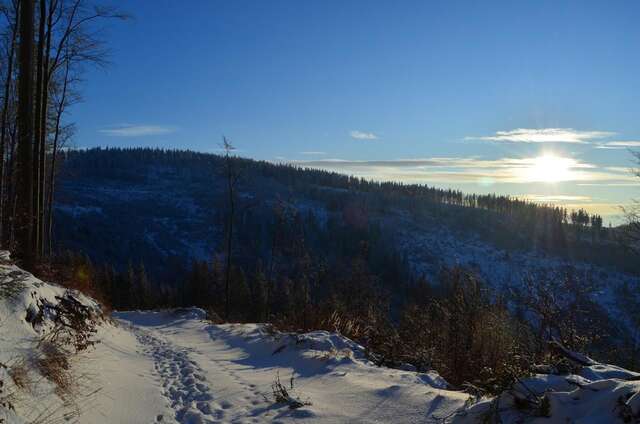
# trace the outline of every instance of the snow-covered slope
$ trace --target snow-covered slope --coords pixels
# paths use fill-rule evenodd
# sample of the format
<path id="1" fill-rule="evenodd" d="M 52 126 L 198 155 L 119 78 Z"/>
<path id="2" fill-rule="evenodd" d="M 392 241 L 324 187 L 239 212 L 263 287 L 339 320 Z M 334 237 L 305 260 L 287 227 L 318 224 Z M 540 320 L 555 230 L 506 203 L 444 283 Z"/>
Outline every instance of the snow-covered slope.
<path id="1" fill-rule="evenodd" d="M 206 320 L 204 311 L 194 308 L 166 311 L 126 312 L 114 313 L 114 320 L 101 318 L 99 304 L 79 293 L 41 281 L 8 262 L 8 256 L 3 254 L 0 258 L 0 376 L 3 383 L 0 398 L 0 422 L 15 423 L 250 423 L 298 421 L 328 423 L 468 423 L 491 422 L 499 414 L 499 422 L 590 423 L 638 422 L 640 414 L 640 374 L 583 359 L 588 364 L 573 369 L 572 375 L 538 374 L 523 380 L 497 398 L 479 399 L 475 404 L 467 393 L 454 390 L 435 372 L 421 373 L 375 366 L 367 360 L 363 347 L 338 334 L 320 331 L 303 334 L 280 333 L 265 324 L 212 324 Z M 46 347 L 64 317 L 65 301 L 86 312 L 96 331 L 89 336 L 97 342 L 78 353 L 61 338 L 56 343 L 64 352 L 65 363 L 54 362 Z M 281 382 L 280 399 L 273 395 L 275 382 Z"/>
<path id="2" fill-rule="evenodd" d="M 64 383 L 72 374 L 65 371 L 67 350 L 56 348 L 69 340 L 62 324 L 67 322 L 65 313 L 75 308 L 96 322 L 100 321 L 101 311 L 96 302 L 80 293 L 52 284 L 42 282 L 29 273 L 12 264 L 8 252 L 0 252 L 0 390 L 0 423 L 3 417 L 11 422 L 27 422 L 44 423 L 53 422 L 67 414 L 73 415 L 73 398 Z M 76 350 L 72 342 L 67 347 L 71 350 Z"/>

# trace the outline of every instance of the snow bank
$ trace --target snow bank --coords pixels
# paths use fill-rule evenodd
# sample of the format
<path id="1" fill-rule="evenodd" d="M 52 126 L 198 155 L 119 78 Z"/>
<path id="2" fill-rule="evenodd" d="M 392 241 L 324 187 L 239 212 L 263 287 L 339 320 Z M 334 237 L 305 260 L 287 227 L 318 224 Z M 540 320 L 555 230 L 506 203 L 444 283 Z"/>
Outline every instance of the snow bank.
<path id="1" fill-rule="evenodd" d="M 15 410 L 0 407 L 0 422 L 17 423 L 37 421 L 46 423 L 49 415 L 53 421 L 56 411 L 63 413 L 61 408 L 64 403 L 70 403 L 69 399 L 63 400 L 59 395 L 59 387 L 41 374 L 44 366 L 38 366 L 46 356 L 45 351 L 47 337 L 56 326 L 56 320 L 60 306 L 78 305 L 96 318 L 101 315 L 100 304 L 76 291 L 67 289 L 57 285 L 43 282 L 10 262 L 9 253 L 2 251 L 0 255 L 0 379 L 3 383 L 0 401 L 8 401 Z"/>
<path id="2" fill-rule="evenodd" d="M 637 422 L 640 417 L 640 374 L 611 365 L 597 364 L 582 367 L 577 373 L 564 375 L 538 374 L 522 380 L 496 398 L 485 399 L 458 413 L 451 421 L 458 423 L 496 422 L 509 423 L 575 423 L 588 424 Z"/>

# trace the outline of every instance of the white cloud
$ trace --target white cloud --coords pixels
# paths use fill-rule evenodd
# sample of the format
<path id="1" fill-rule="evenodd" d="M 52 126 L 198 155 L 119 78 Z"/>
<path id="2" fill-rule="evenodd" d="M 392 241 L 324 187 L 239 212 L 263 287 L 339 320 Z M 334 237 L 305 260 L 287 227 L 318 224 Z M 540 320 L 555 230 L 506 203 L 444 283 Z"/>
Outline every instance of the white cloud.
<path id="1" fill-rule="evenodd" d="M 326 152 L 318 151 L 304 151 L 299 153 L 302 155 L 315 156 L 319 156 L 326 155 Z"/>
<path id="2" fill-rule="evenodd" d="M 377 135 L 371 132 L 367 132 L 356 130 L 351 130 L 349 134 L 353 139 L 362 140 L 374 140 L 378 139 Z"/>
<path id="3" fill-rule="evenodd" d="M 632 183 L 636 178 L 628 172 L 598 166 L 571 158 L 542 156 L 538 157 L 486 159 L 474 157 L 439 157 L 415 159 L 376 160 L 366 161 L 359 160 L 325 159 L 290 162 L 303 167 L 322 169 L 378 180 L 391 180 L 412 183 L 440 183 L 444 184 L 461 183 L 473 183 L 485 186 L 501 183 L 521 184 L 526 183 L 570 182 L 581 183 L 597 182 L 606 183 Z"/>
<path id="4" fill-rule="evenodd" d="M 578 202 L 589 202 L 593 199 L 589 196 L 571 195 L 552 195 L 530 194 L 523 195 L 517 195 L 516 197 L 534 202 L 541 203 L 565 203 L 569 201 Z"/>
<path id="5" fill-rule="evenodd" d="M 490 136 L 475 136 L 465 137 L 466 140 L 479 140 L 505 142 L 526 143 L 578 143 L 583 144 L 592 140 L 611 136 L 616 133 L 603 131 L 585 131 L 575 130 L 571 128 L 553 128 L 531 129 L 520 128 L 507 131 L 499 131 Z"/>
<path id="6" fill-rule="evenodd" d="M 168 126 L 149 125 L 120 124 L 98 130 L 101 133 L 109 136 L 120 137 L 137 137 L 157 135 L 163 135 L 173 133 L 177 131 L 177 128 Z"/>
<path id="7" fill-rule="evenodd" d="M 640 141 L 613 141 L 599 144 L 596 148 L 601 149 L 624 149 L 635 148 L 640 147 Z"/>

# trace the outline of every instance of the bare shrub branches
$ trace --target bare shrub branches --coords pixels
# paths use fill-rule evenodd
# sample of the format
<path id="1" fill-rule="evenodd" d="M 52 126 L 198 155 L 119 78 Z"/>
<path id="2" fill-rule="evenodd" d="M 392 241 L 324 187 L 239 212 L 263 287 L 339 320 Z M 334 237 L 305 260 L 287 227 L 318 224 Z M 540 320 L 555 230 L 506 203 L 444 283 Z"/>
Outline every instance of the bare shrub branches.
<path id="1" fill-rule="evenodd" d="M 297 409 L 306 406 L 311 405 L 311 402 L 307 401 L 302 401 L 299 396 L 293 395 L 294 390 L 294 376 L 292 375 L 290 379 L 288 388 L 281 383 L 280 377 L 278 372 L 274 381 L 272 384 L 272 393 L 274 402 L 288 405 L 289 409 Z"/>

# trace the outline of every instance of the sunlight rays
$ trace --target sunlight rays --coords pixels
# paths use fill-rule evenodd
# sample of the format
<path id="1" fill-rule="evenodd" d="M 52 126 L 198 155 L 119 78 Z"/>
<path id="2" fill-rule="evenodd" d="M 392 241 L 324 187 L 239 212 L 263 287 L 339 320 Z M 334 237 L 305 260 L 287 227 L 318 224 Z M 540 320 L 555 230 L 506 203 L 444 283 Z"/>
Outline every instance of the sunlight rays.
<path id="1" fill-rule="evenodd" d="M 533 158 L 528 165 L 521 170 L 520 175 L 525 182 L 533 182 L 554 183 L 578 179 L 574 169 L 575 165 L 577 164 L 575 160 L 568 158 L 556 156 L 554 153 L 545 153 L 543 155 Z"/>

